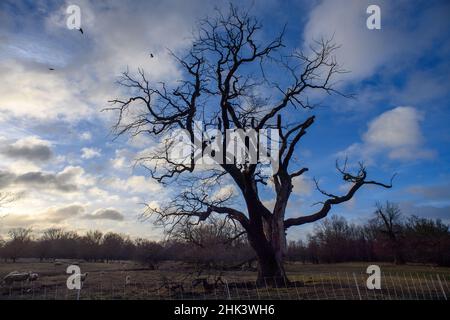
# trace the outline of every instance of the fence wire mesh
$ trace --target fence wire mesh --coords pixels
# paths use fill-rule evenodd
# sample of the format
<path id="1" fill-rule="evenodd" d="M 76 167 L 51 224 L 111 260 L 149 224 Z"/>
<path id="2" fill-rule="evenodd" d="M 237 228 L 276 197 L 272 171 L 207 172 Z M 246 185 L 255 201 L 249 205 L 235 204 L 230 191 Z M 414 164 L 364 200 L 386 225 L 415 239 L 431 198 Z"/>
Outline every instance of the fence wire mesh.
<path id="1" fill-rule="evenodd" d="M 368 289 L 366 282 L 368 277 L 367 273 L 347 272 L 328 272 L 317 274 L 293 275 L 289 276 L 289 282 L 281 283 L 267 279 L 261 282 L 251 281 L 231 277 L 216 279 L 211 279 L 207 277 L 178 281 L 166 279 L 159 281 L 144 282 L 130 281 L 126 278 L 122 284 L 107 278 L 97 282 L 86 280 L 80 290 L 69 290 L 65 282 L 59 283 L 46 283 L 40 280 L 33 282 L 26 281 L 9 285 L 3 285 L 0 289 L 0 299 L 25 300 L 75 300 L 79 299 L 112 300 L 132 299 L 165 300 L 261 300 L 447 300 L 450 294 L 449 276 L 441 274 L 394 272 L 381 272 L 381 289 Z"/>

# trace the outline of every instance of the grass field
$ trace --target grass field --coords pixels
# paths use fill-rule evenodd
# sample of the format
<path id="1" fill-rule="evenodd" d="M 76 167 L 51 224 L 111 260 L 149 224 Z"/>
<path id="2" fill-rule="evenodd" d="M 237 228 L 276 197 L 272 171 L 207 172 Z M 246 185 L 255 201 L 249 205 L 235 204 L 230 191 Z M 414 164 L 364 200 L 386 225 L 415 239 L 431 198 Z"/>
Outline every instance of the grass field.
<path id="1" fill-rule="evenodd" d="M 366 269 L 370 263 L 314 264 L 287 263 L 286 269 L 291 283 L 274 287 L 256 284 L 256 272 L 246 271 L 231 271 L 223 272 L 213 271 L 199 275 L 192 266 L 183 263 L 171 262 L 161 263 L 157 270 L 150 270 L 139 264 L 132 262 L 94 263 L 80 263 L 81 272 L 88 272 L 88 276 L 78 296 L 77 290 L 68 290 L 66 284 L 68 276 L 66 269 L 72 261 L 65 261 L 58 265 L 52 262 L 20 261 L 14 263 L 0 263 L 0 278 L 13 271 L 27 272 L 31 271 L 39 274 L 39 279 L 34 282 L 17 282 L 10 286 L 3 284 L 0 290 L 0 299 L 180 299 L 330 299 L 428 299 L 438 299 L 445 300 L 450 294 L 450 269 L 419 265 L 396 266 L 391 264 L 375 263 L 381 267 L 381 290 L 369 290 L 366 285 L 367 276 Z M 217 280 L 217 284 L 212 285 Z"/>

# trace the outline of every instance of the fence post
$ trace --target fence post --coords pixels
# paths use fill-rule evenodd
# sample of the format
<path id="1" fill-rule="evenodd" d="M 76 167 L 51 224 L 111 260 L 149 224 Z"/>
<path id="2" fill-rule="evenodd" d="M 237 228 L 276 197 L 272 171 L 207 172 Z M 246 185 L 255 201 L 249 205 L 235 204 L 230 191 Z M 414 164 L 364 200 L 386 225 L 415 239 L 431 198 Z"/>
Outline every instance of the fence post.
<path id="1" fill-rule="evenodd" d="M 442 291 L 443 295 L 445 299 L 446 301 L 447 299 L 447 297 L 444 289 L 440 279 L 439 274 L 437 274 L 437 276 L 438 282 Z"/>
<path id="2" fill-rule="evenodd" d="M 413 285 L 413 289 L 414 289 L 416 295 L 416 299 L 419 300 L 418 294 L 416 288 L 415 282 L 412 276 L 412 273 L 410 273 L 410 277 L 412 281 Z"/>
<path id="3" fill-rule="evenodd" d="M 415 274 L 419 282 L 420 289 L 422 293 L 422 297 L 424 301 L 426 299 L 425 296 L 425 291 L 422 284 L 422 281 L 417 272 Z"/>
<path id="4" fill-rule="evenodd" d="M 255 279 L 255 287 L 257 292 L 258 300 L 262 299 L 260 297 L 257 281 Z"/>
<path id="5" fill-rule="evenodd" d="M 355 273 L 353 271 L 353 276 L 357 290 L 359 298 L 359 300 L 363 300 L 362 299 L 360 291 L 356 277 Z"/>
<path id="6" fill-rule="evenodd" d="M 319 274 L 321 283 L 322 283 L 322 286 L 326 301 L 327 299 L 328 301 L 328 296 L 326 292 L 325 283 L 324 285 L 325 279 L 321 277 L 321 274 Z"/>
<path id="7" fill-rule="evenodd" d="M 353 290 L 351 288 L 351 282 L 349 277 L 348 272 L 345 272 L 347 280 L 348 287 L 350 290 L 350 292 L 351 294 L 353 300 L 354 298 Z"/>
<path id="8" fill-rule="evenodd" d="M 230 300 L 231 300 L 230 289 L 229 291 L 228 281 L 225 279 L 224 278 L 227 292 L 227 299 Z"/>
<path id="9" fill-rule="evenodd" d="M 438 290 L 436 286 L 434 281 L 433 276 L 434 275 L 430 274 L 431 283 L 432 283 L 434 290 L 435 295 L 436 293 L 437 299 L 438 297 Z"/>
<path id="10" fill-rule="evenodd" d="M 428 292 L 430 296 L 430 299 L 433 300 L 432 292 L 428 282 L 428 278 L 427 280 L 425 273 L 424 276 L 424 277 L 427 288 L 428 288 Z"/>

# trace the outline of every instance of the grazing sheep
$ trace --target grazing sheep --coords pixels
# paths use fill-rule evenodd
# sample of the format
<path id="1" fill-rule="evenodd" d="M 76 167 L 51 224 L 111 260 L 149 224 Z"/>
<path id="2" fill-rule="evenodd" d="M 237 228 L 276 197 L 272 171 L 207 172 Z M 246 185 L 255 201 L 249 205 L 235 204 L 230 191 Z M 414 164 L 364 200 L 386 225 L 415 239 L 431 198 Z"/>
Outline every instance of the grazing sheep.
<path id="1" fill-rule="evenodd" d="M 29 282 L 33 282 L 37 280 L 38 280 L 39 276 L 39 274 L 37 273 L 29 272 L 29 276 L 28 280 Z"/>
<path id="2" fill-rule="evenodd" d="M 12 285 L 14 282 L 18 282 L 25 281 L 29 279 L 30 273 L 21 273 L 17 271 L 14 271 L 10 273 L 3 278 L 3 282 L 8 285 Z"/>
<path id="3" fill-rule="evenodd" d="M 86 279 L 88 275 L 88 272 L 84 273 L 81 273 L 80 276 L 80 281 L 83 283 Z"/>

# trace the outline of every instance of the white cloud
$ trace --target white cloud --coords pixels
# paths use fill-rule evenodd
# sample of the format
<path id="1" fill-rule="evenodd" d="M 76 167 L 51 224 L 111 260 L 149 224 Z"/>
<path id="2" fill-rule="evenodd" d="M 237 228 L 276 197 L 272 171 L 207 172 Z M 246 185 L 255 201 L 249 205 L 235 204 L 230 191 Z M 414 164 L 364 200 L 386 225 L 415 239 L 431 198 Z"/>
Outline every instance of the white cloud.
<path id="1" fill-rule="evenodd" d="M 88 132 L 84 132 L 80 134 L 80 138 L 81 140 L 90 141 L 92 139 L 92 135 L 91 133 L 87 131 Z"/>
<path id="2" fill-rule="evenodd" d="M 238 194 L 235 186 L 233 185 L 226 185 L 222 187 L 216 192 L 211 196 L 211 200 L 214 201 L 219 201 L 234 197 L 235 196 Z"/>
<path id="3" fill-rule="evenodd" d="M 311 180 L 306 177 L 306 176 L 302 175 L 293 179 L 292 183 L 293 185 L 293 192 L 295 195 L 302 196 L 308 196 L 312 194 L 313 189 L 313 185 Z"/>
<path id="4" fill-rule="evenodd" d="M 153 179 L 142 176 L 132 176 L 126 179 L 113 178 L 107 179 L 106 178 L 105 183 L 111 187 L 117 190 L 128 191 L 128 192 L 144 194 L 151 194 L 157 192 L 161 192 L 162 190 L 161 185 Z"/>
<path id="5" fill-rule="evenodd" d="M 0 61 L 0 74 L 7 74 L 8 76 L 2 78 L 2 86 L 0 86 L 0 111 L 4 113 L 9 117 L 22 117 L 43 120 L 55 120 L 59 119 L 72 120 L 86 118 L 91 115 L 91 111 L 87 104 L 76 93 L 80 88 L 78 84 L 70 81 L 66 74 L 59 72 L 50 72 L 46 66 L 31 65 L 12 60 Z"/>
<path id="6" fill-rule="evenodd" d="M 101 150 L 96 148 L 82 148 L 82 153 L 81 158 L 86 159 L 91 159 L 96 157 L 100 157 L 101 155 Z"/>
<path id="7" fill-rule="evenodd" d="M 362 143 L 355 143 L 339 154 L 341 156 L 357 157 L 372 162 L 374 156 L 381 154 L 387 154 L 388 158 L 398 160 L 405 160 L 426 159 L 431 158 L 435 155 L 434 151 L 424 147 L 424 137 L 420 126 L 423 116 L 418 110 L 412 107 L 398 107 L 385 112 L 370 122 L 367 131 L 363 134 Z"/>
<path id="8" fill-rule="evenodd" d="M 311 11 L 303 32 L 304 43 L 302 48 L 307 48 L 312 41 L 323 37 L 328 39 L 333 38 L 334 42 L 342 47 L 337 51 L 337 61 L 351 73 L 340 75 L 341 80 L 360 80 L 372 75 L 383 67 L 389 65 L 393 68 L 398 68 L 406 58 L 416 58 L 423 53 L 424 48 L 431 46 L 435 40 L 448 25 L 448 19 L 444 18 L 445 13 L 441 6 L 432 6 L 418 13 L 417 19 L 412 23 L 411 18 L 413 8 L 402 1 L 377 0 L 375 4 L 372 0 L 323 0 Z M 381 9 L 381 30 L 369 30 L 366 26 L 366 21 L 369 16 L 366 12 L 367 6 L 377 4 Z"/>

